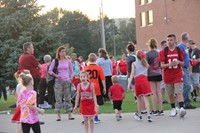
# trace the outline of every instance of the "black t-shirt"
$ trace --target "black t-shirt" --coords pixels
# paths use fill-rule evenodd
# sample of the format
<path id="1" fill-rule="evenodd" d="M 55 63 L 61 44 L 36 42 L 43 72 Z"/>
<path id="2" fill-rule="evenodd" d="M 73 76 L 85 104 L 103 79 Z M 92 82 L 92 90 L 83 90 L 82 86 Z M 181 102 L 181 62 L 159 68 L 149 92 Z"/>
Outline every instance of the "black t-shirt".
<path id="1" fill-rule="evenodd" d="M 190 58 L 192 59 L 196 59 L 200 58 L 200 50 L 197 48 L 193 49 L 195 50 L 190 51 Z M 192 67 L 192 73 L 200 73 L 200 63 L 198 63 L 198 64 Z"/>

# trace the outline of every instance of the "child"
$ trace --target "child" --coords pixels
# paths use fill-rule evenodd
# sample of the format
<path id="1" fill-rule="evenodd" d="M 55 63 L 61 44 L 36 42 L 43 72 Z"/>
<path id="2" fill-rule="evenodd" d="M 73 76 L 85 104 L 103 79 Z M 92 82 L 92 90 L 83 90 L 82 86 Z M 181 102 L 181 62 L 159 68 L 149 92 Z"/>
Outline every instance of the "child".
<path id="1" fill-rule="evenodd" d="M 95 53 L 90 53 L 88 57 L 88 66 L 87 66 L 83 69 L 88 72 L 90 77 L 90 79 L 89 77 L 90 82 L 94 83 L 95 93 L 97 100 L 98 105 L 100 106 L 104 104 L 103 95 L 107 94 L 106 93 L 106 88 L 105 77 L 102 67 L 97 65 L 96 63 L 97 57 Z M 94 119 L 94 123 L 96 124 L 100 123 L 100 119 L 99 118 L 97 113 Z"/>
<path id="2" fill-rule="evenodd" d="M 110 87 L 108 95 L 111 100 L 112 98 L 113 103 L 113 107 L 115 111 L 116 115 L 116 119 L 117 121 L 121 120 L 122 116 L 121 118 L 121 110 L 122 110 L 121 108 L 122 102 L 125 96 L 125 91 L 122 85 L 118 84 L 119 80 L 117 76 L 115 75 L 113 76 L 112 77 L 112 81 L 113 85 Z"/>
<path id="3" fill-rule="evenodd" d="M 22 73 L 21 75 L 20 73 L 21 82 L 24 88 L 22 92 L 20 93 L 18 97 L 17 102 L 18 107 L 20 107 L 21 114 L 20 115 L 20 121 L 22 126 L 22 130 L 24 133 L 28 133 L 30 132 L 30 128 L 32 128 L 33 132 L 36 133 L 41 133 L 39 122 L 38 112 L 42 114 L 44 114 L 44 110 L 42 109 L 37 108 L 36 103 L 36 99 L 37 95 L 35 91 L 33 89 L 33 84 L 34 84 L 32 76 L 30 74 L 26 74 Z"/>
<path id="4" fill-rule="evenodd" d="M 149 105 L 148 96 L 152 94 L 152 89 L 151 91 L 150 85 L 147 78 L 147 71 L 149 66 L 146 60 L 145 54 L 141 51 L 140 50 L 136 52 L 137 59 L 136 57 L 136 62 L 132 63 L 131 79 L 134 77 L 135 81 L 135 94 L 138 100 L 138 104 L 137 105 L 138 109 L 138 113 L 135 113 L 135 119 L 140 120 L 142 119 L 141 112 L 142 111 L 140 107 L 141 107 L 142 101 L 144 100 L 145 109 L 147 110 L 147 114 L 148 114 L 147 118 L 148 122 L 152 122 L 151 116 L 150 113 L 150 109 Z M 131 83 L 129 81 L 129 87 Z"/>
<path id="5" fill-rule="evenodd" d="M 21 82 L 21 78 L 18 76 L 22 73 L 26 74 L 30 74 L 30 71 L 28 70 L 18 70 L 14 75 L 18 83 L 16 87 L 15 93 L 16 101 L 19 95 L 23 90 L 23 86 Z M 16 109 L 14 113 L 12 118 L 12 122 L 17 123 L 17 126 L 16 133 L 22 133 L 22 130 L 20 120 L 20 116 L 21 112 L 19 107 L 17 106 L 16 105 Z"/>
<path id="6" fill-rule="evenodd" d="M 90 128 L 90 133 L 94 133 L 94 125 L 93 118 L 98 110 L 98 106 L 95 94 L 94 86 L 93 83 L 89 82 L 88 83 L 89 77 L 88 73 L 84 71 L 80 73 L 80 77 L 81 83 L 78 84 L 77 89 L 77 93 L 76 97 L 75 106 L 73 111 L 75 112 L 77 108 L 79 100 L 80 97 L 80 114 L 83 116 L 84 120 L 85 132 L 88 133 Z"/>

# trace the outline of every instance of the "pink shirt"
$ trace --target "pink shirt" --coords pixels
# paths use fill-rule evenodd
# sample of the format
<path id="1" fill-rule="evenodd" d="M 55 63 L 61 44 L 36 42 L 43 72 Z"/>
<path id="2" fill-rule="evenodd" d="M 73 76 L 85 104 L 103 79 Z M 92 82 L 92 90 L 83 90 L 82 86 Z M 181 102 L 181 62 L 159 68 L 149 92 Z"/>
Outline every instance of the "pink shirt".
<path id="1" fill-rule="evenodd" d="M 33 124 L 37 122 L 39 122 L 38 112 L 36 110 L 30 109 L 28 109 L 30 108 L 26 106 L 28 105 L 32 105 L 36 106 L 36 92 L 34 90 L 26 89 L 27 90 L 23 90 L 19 95 L 17 100 L 18 106 L 19 106 L 21 111 L 20 118 L 20 122 L 24 123 Z"/>
<path id="2" fill-rule="evenodd" d="M 41 76 L 41 78 L 46 78 L 47 70 L 47 66 L 48 68 L 49 63 L 45 63 L 43 64 L 42 65 L 42 69 L 40 70 Z"/>

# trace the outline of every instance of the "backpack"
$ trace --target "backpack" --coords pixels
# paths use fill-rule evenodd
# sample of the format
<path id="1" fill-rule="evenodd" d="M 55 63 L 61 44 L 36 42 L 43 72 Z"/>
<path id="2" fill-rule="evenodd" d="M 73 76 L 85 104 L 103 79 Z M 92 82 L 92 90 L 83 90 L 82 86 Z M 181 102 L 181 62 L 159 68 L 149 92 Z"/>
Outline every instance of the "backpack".
<path id="1" fill-rule="evenodd" d="M 50 63 L 47 67 L 46 81 L 48 86 L 54 86 L 55 82 L 55 78 L 52 74 L 51 76 L 48 72 L 49 70 L 49 68 L 51 64 Z M 58 59 L 55 59 L 55 64 L 53 70 L 53 72 L 57 74 L 57 70 L 59 62 Z"/>
<path id="2" fill-rule="evenodd" d="M 164 50 L 165 59 L 165 63 L 168 61 L 166 60 L 167 58 L 169 48 L 167 47 L 165 47 Z M 180 55 L 181 49 L 178 47 L 176 47 L 176 48 L 178 52 L 178 58 L 180 61 Z"/>

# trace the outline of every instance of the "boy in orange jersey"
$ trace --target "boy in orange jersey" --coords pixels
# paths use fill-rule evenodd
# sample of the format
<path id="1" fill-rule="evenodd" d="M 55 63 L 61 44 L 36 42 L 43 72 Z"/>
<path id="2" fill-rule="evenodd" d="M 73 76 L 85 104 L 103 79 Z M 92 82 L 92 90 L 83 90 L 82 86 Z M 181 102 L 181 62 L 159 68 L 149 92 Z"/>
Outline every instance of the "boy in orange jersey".
<path id="1" fill-rule="evenodd" d="M 103 98 L 103 94 L 107 93 L 106 92 L 105 78 L 103 70 L 100 66 L 96 65 L 96 63 L 97 57 L 95 53 L 90 53 L 88 57 L 89 64 L 83 69 L 88 72 L 90 76 L 90 82 L 94 83 L 95 92 L 97 100 L 98 105 L 103 105 L 104 103 Z M 96 124 L 100 123 L 100 119 L 99 121 L 98 116 L 97 114 L 94 119 L 94 123 Z"/>

